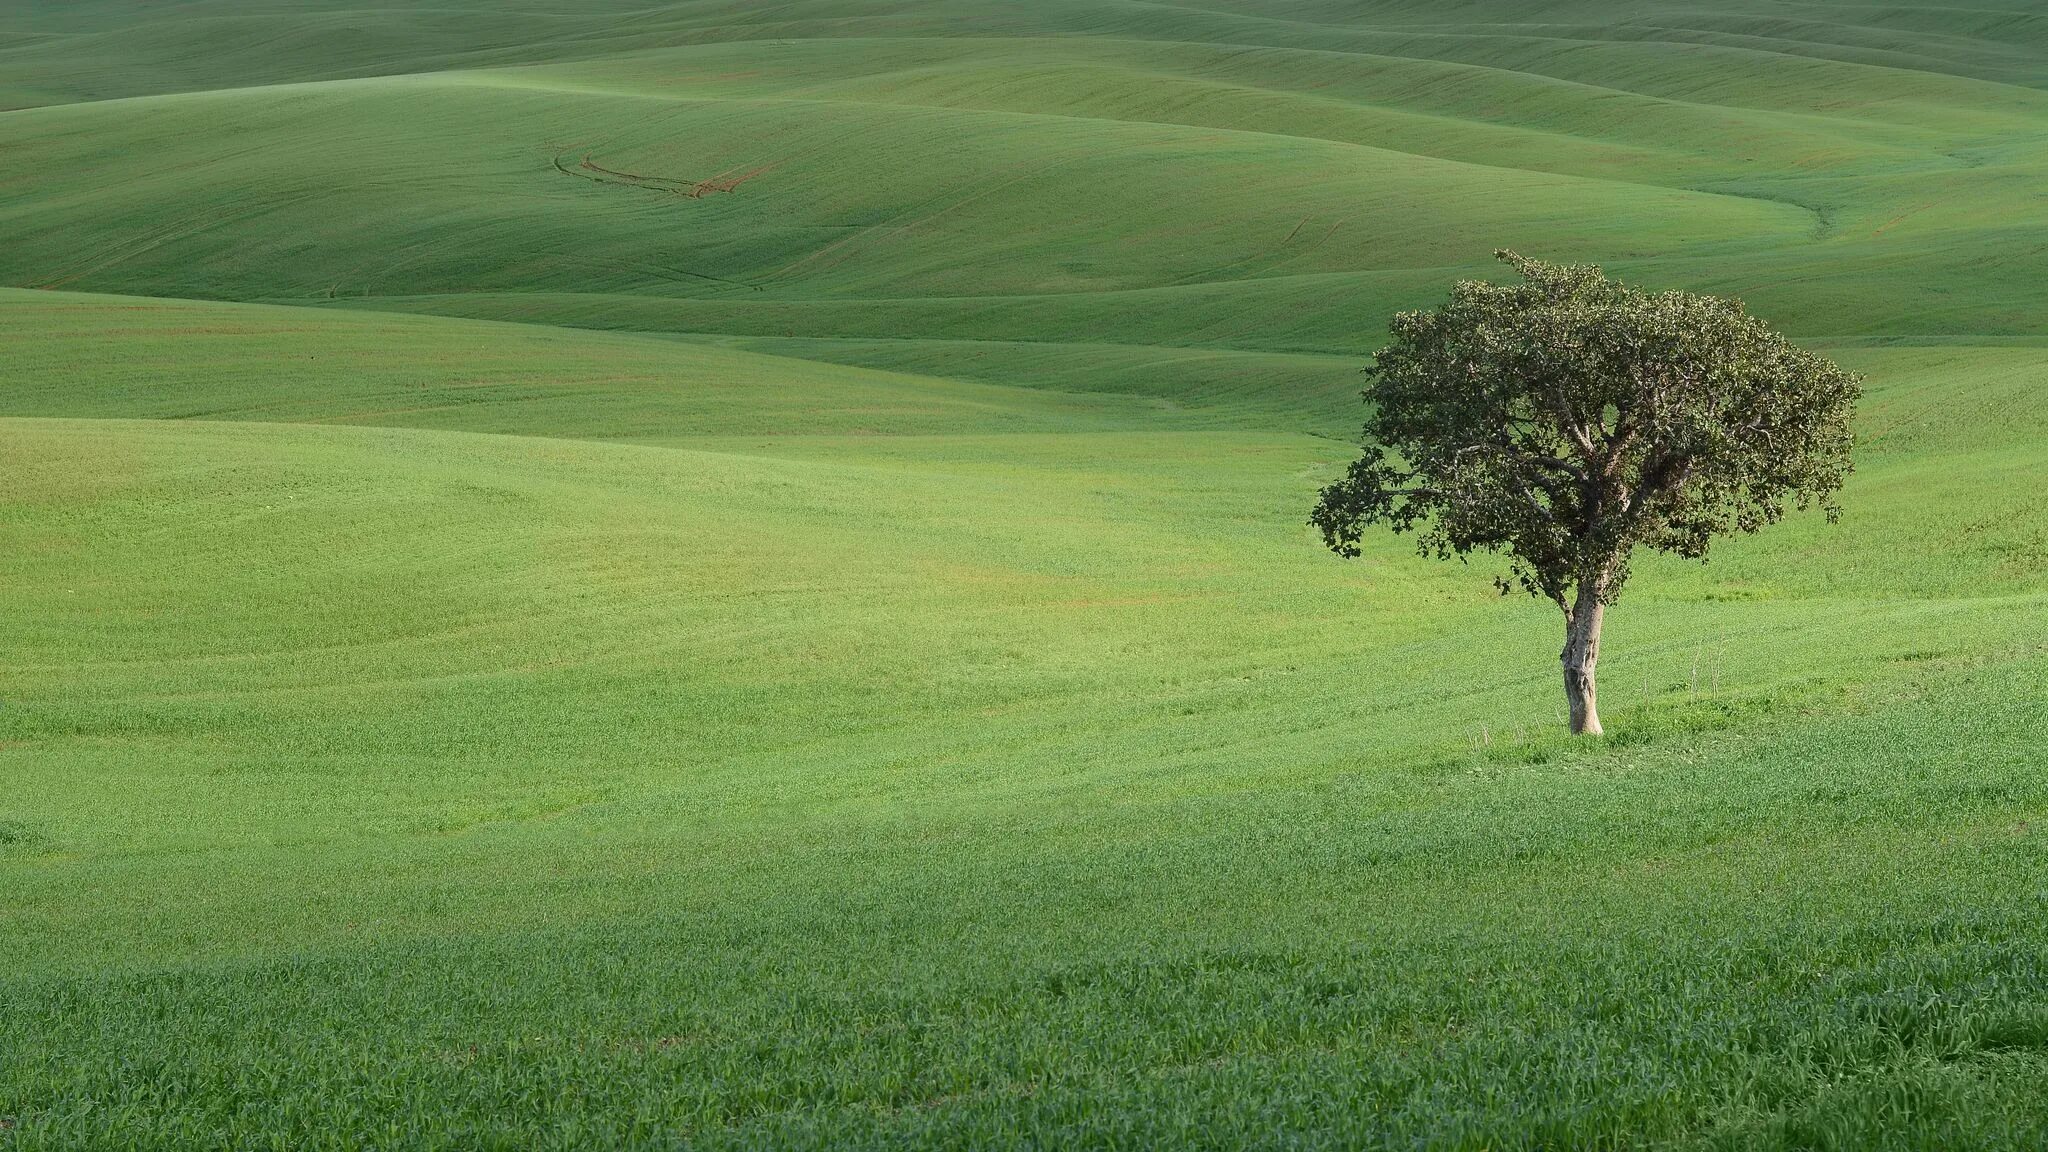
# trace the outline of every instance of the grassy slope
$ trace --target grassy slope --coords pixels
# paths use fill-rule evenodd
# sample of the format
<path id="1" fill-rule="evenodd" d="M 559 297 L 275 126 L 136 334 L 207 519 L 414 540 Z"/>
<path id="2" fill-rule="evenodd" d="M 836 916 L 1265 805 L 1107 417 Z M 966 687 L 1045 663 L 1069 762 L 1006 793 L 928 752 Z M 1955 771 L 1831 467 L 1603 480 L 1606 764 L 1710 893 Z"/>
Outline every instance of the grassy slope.
<path id="1" fill-rule="evenodd" d="M 1355 23 L 1335 4 L 789 5 L 757 29 L 741 5 L 566 16 L 189 5 L 224 22 L 185 48 L 114 3 L 31 12 L 0 76 L 61 98 L 497 63 L 521 68 L 36 108 L 1 116 L 0 281 L 68 290 L 1 293 L 1 867 L 0 1108 L 16 1144 L 426 1143 L 1245 1142 L 1791 1144 L 2023 1145 L 2048 1136 L 2038 749 L 2048 612 L 2047 408 L 2031 267 L 2044 123 L 2038 22 L 2021 12 L 1667 5 L 1583 42 L 1598 6 L 1559 2 L 1511 27 L 1392 4 Z M 1479 250 L 1501 242 L 1610 259 L 1654 281 L 1739 288 L 1873 377 L 1844 525 L 1798 521 L 1698 568 L 1648 564 L 1614 622 L 1603 693 L 1622 736 L 1588 749 L 1553 738 L 1555 615 L 1381 541 L 1359 566 L 1323 558 L 1297 519 L 1346 454 L 1356 356 L 1387 308 L 1426 301 Z M 582 165 L 690 179 L 776 164 L 732 193 L 679 198 Z M 78 290 L 321 303 L 320 310 L 77 294 Z M 366 305 L 662 334 L 365 313 Z"/>

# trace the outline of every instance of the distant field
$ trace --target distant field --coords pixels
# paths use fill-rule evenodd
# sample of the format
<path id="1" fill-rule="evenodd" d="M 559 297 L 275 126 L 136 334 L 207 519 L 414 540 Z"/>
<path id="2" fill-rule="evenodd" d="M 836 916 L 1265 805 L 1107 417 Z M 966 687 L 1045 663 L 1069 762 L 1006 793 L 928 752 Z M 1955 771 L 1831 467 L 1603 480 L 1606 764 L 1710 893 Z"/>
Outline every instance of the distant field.
<path id="1" fill-rule="evenodd" d="M 0 659 L 0 1148 L 1306 1147 L 2019 1148 L 2048 1146 L 2048 198 L 2048 18 L 2027 5 L 1473 2 L 812 0 L 789 4 L 265 3 L 28 2 L 0 24 Z M 1561 736 L 1555 609 L 1493 594 L 1487 566 L 1430 563 L 1387 536 L 1345 565 L 1302 524 L 1315 491 L 1353 456 L 1361 367 L 1395 309 L 1428 305 L 1501 246 L 1728 294 L 1869 377 L 1842 524 L 1802 517 L 1696 565 L 1645 562 L 1609 625 L 1602 742 Z"/>

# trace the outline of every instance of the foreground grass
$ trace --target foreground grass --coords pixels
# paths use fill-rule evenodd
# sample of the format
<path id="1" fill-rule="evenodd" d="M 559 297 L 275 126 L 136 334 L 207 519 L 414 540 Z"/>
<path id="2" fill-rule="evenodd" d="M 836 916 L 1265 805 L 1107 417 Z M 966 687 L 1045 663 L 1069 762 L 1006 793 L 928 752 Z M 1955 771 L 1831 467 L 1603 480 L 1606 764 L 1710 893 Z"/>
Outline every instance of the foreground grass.
<path id="1" fill-rule="evenodd" d="M 661 448 L 428 430 L 81 419 L 7 419 L 7 711 L 5 1112 L 19 1146 L 752 1145 L 1178 1140 L 1221 1147 L 1292 1132 L 1306 1142 L 1869 1144 L 2024 1144 L 2040 1131 L 2040 706 L 2039 461 L 2023 448 L 2030 421 L 1947 420 L 1973 395 L 1997 411 L 2034 353 L 1964 384 L 1942 360 L 1874 397 L 1875 436 L 1843 533 L 1800 524 L 1703 572 L 1654 566 L 1618 619 L 1607 684 L 1624 737 L 1588 749 L 1541 734 L 1555 711 L 1550 616 L 1385 548 L 1360 567 L 1330 563 L 1282 516 L 1343 458 L 1342 445 L 1280 433 L 1096 429 L 1044 392 L 1011 398 L 1069 433 L 836 437 L 723 434 Z M 1974 524 L 1938 512 L 1943 490 L 2008 492 Z"/>

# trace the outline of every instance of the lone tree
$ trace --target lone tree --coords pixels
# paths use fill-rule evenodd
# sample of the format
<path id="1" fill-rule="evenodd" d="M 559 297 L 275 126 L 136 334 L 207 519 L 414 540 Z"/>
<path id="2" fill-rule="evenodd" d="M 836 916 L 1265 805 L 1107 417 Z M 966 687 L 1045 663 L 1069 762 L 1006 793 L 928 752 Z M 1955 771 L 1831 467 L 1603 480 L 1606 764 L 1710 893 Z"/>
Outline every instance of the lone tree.
<path id="1" fill-rule="evenodd" d="M 1758 531 L 1793 507 L 1821 506 L 1832 523 L 1840 513 L 1832 499 L 1851 469 L 1849 421 L 1861 380 L 1821 356 L 1799 349 L 1732 301 L 1682 292 L 1651 293 L 1606 278 L 1598 267 L 1550 265 L 1503 251 L 1495 254 L 1522 274 L 1523 284 L 1460 282 L 1444 307 L 1394 316 L 1393 339 L 1368 368 L 1366 454 L 1322 494 L 1311 520 L 1333 552 L 1355 558 L 1363 528 L 1381 522 L 1397 532 L 1419 530 L 1419 551 L 1444 559 L 1480 551 L 1506 554 L 1510 575 L 1496 580 L 1504 596 L 1516 586 L 1559 605 L 1567 623 L 1562 665 L 1573 733 L 1600 734 L 1594 677 L 1603 613 L 1623 589 L 1637 545 L 1704 561 L 1714 536 Z"/>

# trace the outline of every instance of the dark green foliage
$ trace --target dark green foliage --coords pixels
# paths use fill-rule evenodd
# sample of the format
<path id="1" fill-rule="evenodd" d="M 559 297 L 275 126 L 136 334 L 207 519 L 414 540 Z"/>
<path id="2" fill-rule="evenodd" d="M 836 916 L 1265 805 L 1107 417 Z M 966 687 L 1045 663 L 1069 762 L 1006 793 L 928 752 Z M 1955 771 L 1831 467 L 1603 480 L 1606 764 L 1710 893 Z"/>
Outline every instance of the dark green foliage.
<path id="1" fill-rule="evenodd" d="M 1627 580 L 1631 552 L 1638 546 L 1703 560 L 1715 536 L 1756 530 L 1782 518 L 1788 506 L 1827 508 L 1849 471 L 1850 420 L 1861 382 L 1831 362 L 1790 343 L 1733 301 L 1676 291 L 1652 293 L 1607 279 L 1597 267 L 1552 265 L 1501 252 L 1524 277 L 1523 284 L 1458 283 L 1449 303 L 1435 310 L 1403 312 L 1392 320 L 1393 342 L 1376 355 L 1368 389 L 1367 453 L 1323 493 L 1312 519 L 1333 551 L 1355 557 L 1363 528 L 1381 522 L 1398 531 L 1420 530 L 1419 548 L 1442 558 L 1478 551 L 1505 553 L 1516 584 L 1568 610 L 1577 590 L 1590 586 L 1600 603 L 1611 603 Z"/>

